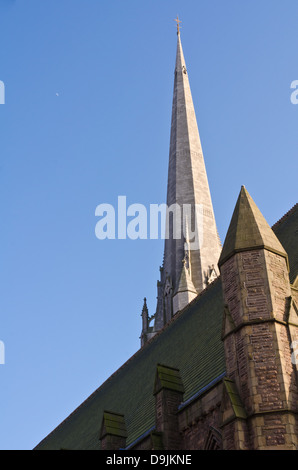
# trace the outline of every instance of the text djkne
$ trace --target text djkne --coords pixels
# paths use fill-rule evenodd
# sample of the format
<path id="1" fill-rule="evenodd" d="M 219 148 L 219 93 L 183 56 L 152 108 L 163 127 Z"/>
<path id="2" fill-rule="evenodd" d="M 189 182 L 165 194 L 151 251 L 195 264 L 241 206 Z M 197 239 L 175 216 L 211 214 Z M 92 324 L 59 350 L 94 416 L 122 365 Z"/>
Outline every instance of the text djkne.
<path id="1" fill-rule="evenodd" d="M 176 240 L 183 239 L 187 245 L 187 249 L 191 250 L 195 250 L 199 249 L 203 242 L 203 204 L 186 204 L 180 205 L 175 203 L 170 206 L 163 204 L 150 204 L 149 210 L 142 204 L 135 203 L 127 206 L 126 196 L 118 196 L 118 203 L 116 211 L 113 205 L 104 203 L 97 206 L 95 211 L 95 215 L 100 218 L 95 227 L 95 235 L 99 240 L 112 239 L 129 239 L 133 240 L 142 239 L 167 239 L 172 238 Z"/>
<path id="2" fill-rule="evenodd" d="M 129 456 L 113 454 L 112 456 L 107 457 L 106 462 L 107 465 L 128 465 L 134 468 L 138 467 L 140 463 L 144 463 L 152 465 L 157 465 L 166 467 L 176 465 L 191 465 L 191 455 L 181 455 L 175 454 L 171 455 L 165 454 L 151 454 L 149 459 L 144 453 L 145 459 L 140 456 Z"/>

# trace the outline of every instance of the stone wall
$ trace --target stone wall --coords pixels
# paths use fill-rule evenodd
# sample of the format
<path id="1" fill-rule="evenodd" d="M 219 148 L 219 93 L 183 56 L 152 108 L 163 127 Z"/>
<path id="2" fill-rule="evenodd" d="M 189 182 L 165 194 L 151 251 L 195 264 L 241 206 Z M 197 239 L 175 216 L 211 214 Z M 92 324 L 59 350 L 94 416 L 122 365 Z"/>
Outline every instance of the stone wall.
<path id="1" fill-rule="evenodd" d="M 291 292 L 286 261 L 284 257 L 266 250 L 257 249 L 237 253 L 223 264 L 221 269 L 225 302 L 230 316 L 230 324 L 224 333 L 224 340 L 227 370 L 227 375 L 235 381 L 248 416 L 247 420 L 250 437 L 247 445 L 259 449 L 275 446 L 290 448 L 297 445 L 297 437 L 294 430 L 298 399 L 297 392 L 297 380 L 294 367 L 291 361 L 291 336 L 289 326 L 287 322 L 289 313 L 289 300 Z"/>

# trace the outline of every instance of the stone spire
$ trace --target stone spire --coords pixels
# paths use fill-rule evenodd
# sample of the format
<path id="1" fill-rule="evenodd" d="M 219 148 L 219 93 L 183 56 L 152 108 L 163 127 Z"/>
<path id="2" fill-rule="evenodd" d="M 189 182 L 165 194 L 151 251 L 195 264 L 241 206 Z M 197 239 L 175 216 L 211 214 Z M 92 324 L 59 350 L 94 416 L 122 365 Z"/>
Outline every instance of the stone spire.
<path id="1" fill-rule="evenodd" d="M 182 262 L 182 269 L 181 273 L 180 278 L 177 284 L 177 287 L 173 295 L 173 314 L 174 314 L 181 310 L 193 300 L 197 296 L 197 292 L 194 286 L 191 278 L 189 269 L 186 265 L 186 261 L 185 258 Z"/>
<path id="2" fill-rule="evenodd" d="M 159 330 L 174 315 L 172 299 L 178 288 L 178 283 L 185 274 L 182 260 L 189 254 L 188 260 L 189 264 L 187 275 L 196 292 L 199 293 L 207 286 L 210 272 L 214 273 L 213 265 L 218 275 L 217 266 L 221 248 L 216 226 L 203 154 L 184 56 L 181 43 L 179 24 L 178 22 L 177 35 L 177 45 L 172 110 L 167 192 L 167 206 L 169 210 L 169 218 L 167 223 L 168 231 L 165 242 L 163 267 L 159 288 L 157 307 L 155 318 L 155 331 Z M 188 237 L 185 232 L 188 226 Z"/>
<path id="3" fill-rule="evenodd" d="M 236 253 L 251 250 L 258 250 L 262 248 L 285 257 L 288 265 L 288 256 L 280 242 L 269 225 L 244 186 L 242 186 L 232 217 L 218 264 L 221 266 Z"/>
<path id="4" fill-rule="evenodd" d="M 288 427 L 293 411 L 297 409 L 297 366 L 294 362 L 292 352 L 293 346 L 298 334 L 298 319 L 292 303 L 292 293 L 288 269 L 288 255 L 244 186 L 242 186 L 228 230 L 219 262 L 223 295 L 224 308 L 222 338 L 225 354 L 226 378 L 232 383 L 242 407 L 242 416 L 236 425 L 237 415 L 228 408 L 224 394 L 221 406 L 221 426 L 223 442 L 228 442 L 231 449 L 249 449 L 252 442 L 254 450 L 279 449 L 292 449 L 297 443 L 297 431 L 294 424 Z M 275 438 L 279 433 L 283 428 L 283 436 L 281 440 Z M 233 433 L 231 433 L 231 416 L 233 416 Z M 248 420 L 243 419 L 247 413 Z M 263 437 L 271 435 L 269 439 Z"/>

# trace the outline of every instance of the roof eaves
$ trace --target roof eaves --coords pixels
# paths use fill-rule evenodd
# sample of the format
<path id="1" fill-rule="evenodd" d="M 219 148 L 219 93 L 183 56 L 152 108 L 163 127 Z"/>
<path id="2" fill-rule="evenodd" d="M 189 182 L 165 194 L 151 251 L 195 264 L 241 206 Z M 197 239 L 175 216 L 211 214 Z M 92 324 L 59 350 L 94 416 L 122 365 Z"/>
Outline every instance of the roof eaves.
<path id="1" fill-rule="evenodd" d="M 296 203 L 290 210 L 281 217 L 278 221 L 274 223 L 271 227 L 273 231 L 278 228 L 279 224 L 280 225 L 290 216 L 298 209 L 298 203 Z"/>
<path id="2" fill-rule="evenodd" d="M 214 379 L 208 384 L 202 388 L 187 400 L 179 405 L 178 409 L 179 411 L 187 406 L 196 399 L 203 394 L 208 391 L 214 386 L 218 384 L 226 375 L 226 372 L 224 372 Z"/>

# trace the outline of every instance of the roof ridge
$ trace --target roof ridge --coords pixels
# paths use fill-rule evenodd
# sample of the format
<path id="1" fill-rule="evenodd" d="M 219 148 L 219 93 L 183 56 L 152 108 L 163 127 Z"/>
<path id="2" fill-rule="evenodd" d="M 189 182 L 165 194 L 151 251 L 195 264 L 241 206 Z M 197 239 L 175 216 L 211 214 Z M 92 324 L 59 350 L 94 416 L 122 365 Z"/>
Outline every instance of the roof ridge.
<path id="1" fill-rule="evenodd" d="M 272 230 L 276 229 L 278 225 L 279 225 L 284 222 L 284 220 L 292 214 L 298 207 L 298 203 L 297 203 L 286 213 L 276 222 L 271 226 Z"/>
<path id="2" fill-rule="evenodd" d="M 91 399 L 97 392 L 116 375 L 139 354 L 144 351 L 144 349 L 156 340 L 160 336 L 163 331 L 175 321 L 184 313 L 187 308 L 196 303 L 206 292 L 210 290 L 215 283 L 221 278 L 219 276 L 213 281 L 202 291 L 188 304 L 181 310 L 174 315 L 169 322 L 165 324 L 163 328 L 160 330 L 149 340 L 131 356 L 117 369 L 93 392 L 77 407 L 60 423 L 43 439 L 33 448 L 36 449 L 40 445 L 50 436 L 56 433 L 59 429 L 61 427 Z"/>

